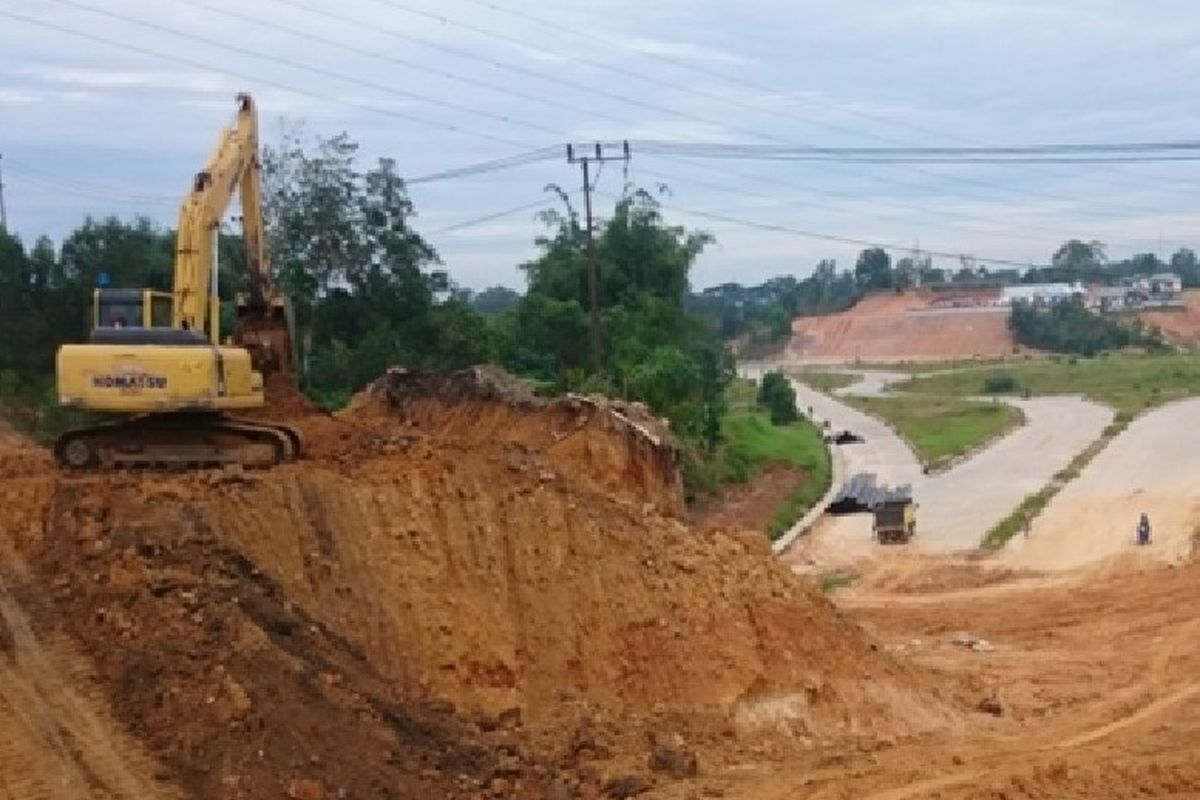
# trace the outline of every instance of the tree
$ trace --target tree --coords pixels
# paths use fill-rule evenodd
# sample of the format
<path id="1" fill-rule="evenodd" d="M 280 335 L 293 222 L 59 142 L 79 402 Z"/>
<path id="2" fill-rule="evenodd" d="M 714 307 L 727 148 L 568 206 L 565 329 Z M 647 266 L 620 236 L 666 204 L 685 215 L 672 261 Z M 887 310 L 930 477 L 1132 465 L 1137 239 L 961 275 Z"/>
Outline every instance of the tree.
<path id="1" fill-rule="evenodd" d="M 859 286 L 864 290 L 885 289 L 892 287 L 891 260 L 887 252 L 880 248 L 872 248 L 861 251 L 855 266 L 855 277 Z"/>
<path id="2" fill-rule="evenodd" d="M 1099 271 L 1107 262 L 1104 244 L 1098 241 L 1083 242 L 1077 239 L 1072 239 L 1062 245 L 1054 254 L 1051 261 L 1054 267 L 1065 272 L 1067 276 L 1073 279 L 1081 277 L 1086 273 Z"/>
<path id="3" fill-rule="evenodd" d="M 1186 286 L 1194 287 L 1200 284 L 1200 263 L 1194 250 L 1187 248 L 1181 248 L 1172 255 L 1170 261 L 1170 269 L 1179 275 Z"/>
<path id="4" fill-rule="evenodd" d="M 500 314 L 515 308 L 520 301 L 522 295 L 515 290 L 502 286 L 493 286 L 471 296 L 470 303 L 474 309 L 484 314 L 493 315 Z"/>
<path id="5" fill-rule="evenodd" d="M 790 382 L 782 372 L 776 371 L 764 375 L 759 388 L 757 399 L 758 405 L 768 411 L 772 424 L 777 425 L 784 425 L 796 421 L 799 417 L 796 405 L 796 398 L 795 391 Z"/>

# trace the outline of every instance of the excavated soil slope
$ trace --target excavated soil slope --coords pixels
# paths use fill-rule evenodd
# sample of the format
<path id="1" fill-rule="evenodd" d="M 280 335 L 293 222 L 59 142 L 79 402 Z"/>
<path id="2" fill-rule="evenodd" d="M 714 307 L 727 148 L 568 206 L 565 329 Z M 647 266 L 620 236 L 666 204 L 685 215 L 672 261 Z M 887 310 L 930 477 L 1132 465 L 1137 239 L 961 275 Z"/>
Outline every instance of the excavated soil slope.
<path id="1" fill-rule="evenodd" d="M 648 415 L 586 399 L 538 401 L 496 374 L 474 371 L 447 378 L 389 374 L 336 419 L 294 402 L 291 421 L 304 429 L 308 459 L 263 473 L 58 475 L 42 451 L 19 442 L 0 449 L 0 740 L 0 785 L 14 798 L 100 797 L 303 798 L 616 796 L 647 779 L 647 734 L 682 733 L 701 754 L 703 773 L 767 737 L 798 747 L 815 741 L 861 743 L 962 725 L 963 685 L 896 661 L 774 560 L 761 535 L 693 534 L 681 520 L 674 451 Z M 58 775 L 78 774 L 78 792 L 57 791 L 52 784 Z"/>
<path id="2" fill-rule="evenodd" d="M 1181 310 L 1144 311 L 1136 316 L 1148 326 L 1156 326 L 1160 328 L 1169 342 L 1190 347 L 1200 346 L 1200 290 L 1190 290 L 1183 293 L 1182 297 L 1185 307 Z"/>
<path id="3" fill-rule="evenodd" d="M 1008 315 L 1003 310 L 962 308 L 929 309 L 932 296 L 919 292 L 870 295 L 847 311 L 833 315 L 799 318 L 793 321 L 793 335 L 784 357 L 788 362 L 801 364 L 846 363 L 860 360 L 881 363 L 900 361 L 932 361 L 979 357 L 999 357 L 1013 354 L 1015 344 L 1007 325 Z"/>

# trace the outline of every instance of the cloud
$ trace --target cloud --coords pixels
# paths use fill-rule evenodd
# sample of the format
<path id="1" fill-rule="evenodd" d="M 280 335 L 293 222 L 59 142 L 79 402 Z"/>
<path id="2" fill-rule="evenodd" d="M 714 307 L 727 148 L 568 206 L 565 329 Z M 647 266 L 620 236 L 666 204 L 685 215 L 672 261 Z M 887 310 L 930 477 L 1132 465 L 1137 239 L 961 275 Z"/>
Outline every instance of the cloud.
<path id="1" fill-rule="evenodd" d="M 9 105 L 21 105 L 30 104 L 38 102 L 38 96 L 34 93 L 28 90 L 0 87 L 0 104 Z"/>
<path id="2" fill-rule="evenodd" d="M 636 36 L 606 34 L 601 37 L 609 45 L 628 52 L 652 56 L 661 56 L 688 61 L 743 66 L 755 63 L 753 60 L 722 49 L 708 47 L 697 43 Z"/>
<path id="3" fill-rule="evenodd" d="M 233 92 L 229 79 L 219 74 L 190 71 L 122 70 L 88 67 L 39 66 L 22 70 L 23 73 L 46 83 L 107 90 L 157 89 L 202 93 Z"/>

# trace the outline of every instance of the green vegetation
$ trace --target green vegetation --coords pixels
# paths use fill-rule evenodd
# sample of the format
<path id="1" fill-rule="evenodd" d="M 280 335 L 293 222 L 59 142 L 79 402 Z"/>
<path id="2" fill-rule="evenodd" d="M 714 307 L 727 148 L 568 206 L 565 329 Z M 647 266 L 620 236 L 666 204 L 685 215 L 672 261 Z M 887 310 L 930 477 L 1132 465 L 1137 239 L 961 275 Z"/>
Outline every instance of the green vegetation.
<path id="1" fill-rule="evenodd" d="M 1038 307 L 1023 301 L 1013 306 L 1009 324 L 1017 343 L 1042 350 L 1088 356 L 1129 347 L 1160 349 L 1165 346 L 1160 333 L 1153 330 L 1147 331 L 1139 319 L 1127 325 L 1110 317 L 1093 313 L 1085 307 L 1080 297 L 1070 301 L 1053 304 L 1047 307 Z"/>
<path id="2" fill-rule="evenodd" d="M 747 482 L 765 467 L 775 464 L 790 466 L 804 472 L 807 477 L 777 511 L 768 531 L 772 539 L 778 538 L 812 507 L 827 491 L 832 477 L 832 464 L 821 430 L 804 418 L 784 425 L 772 424 L 769 415 L 755 405 L 756 387 L 753 382 L 739 379 L 732 382 L 725 394 L 729 410 L 722 422 L 720 442 L 708 456 L 697 458 L 694 446 L 685 449 L 685 459 L 696 459 L 692 468 L 685 471 L 689 493 L 714 492 L 724 485 Z"/>
<path id="3" fill-rule="evenodd" d="M 991 395 L 1000 394 L 1011 394 L 1017 392 L 1020 388 L 1018 381 L 1011 373 L 1005 372 L 995 372 L 985 377 L 983 387 L 984 393 Z"/>
<path id="4" fill-rule="evenodd" d="M 1149 408 L 1174 400 L 1200 393 L 1200 362 L 1194 355 L 1176 354 L 1138 355 L 1115 354 L 1090 359 L 1058 357 L 1006 365 L 1002 372 L 1013 377 L 1019 388 L 1007 394 L 1028 391 L 1035 395 L 1076 394 L 1110 406 L 1130 418 Z M 918 377 L 896 384 L 897 391 L 953 397 L 969 397 L 985 392 L 988 379 L 997 373 L 987 367 Z"/>
<path id="5" fill-rule="evenodd" d="M 809 277 L 799 280 L 792 276 L 776 277 L 760 285 L 747 287 L 734 283 L 722 284 L 688 296 L 687 309 L 701 316 L 727 341 L 741 340 L 747 354 L 758 355 L 777 349 L 790 336 L 792 320 L 798 316 L 832 313 L 850 308 L 861 296 L 861 289 L 853 273 L 846 271 L 838 272 L 836 262 L 822 259 Z"/>
<path id="6" fill-rule="evenodd" d="M 1058 490 L 1053 483 L 1026 497 L 1014 512 L 999 523 L 987 533 L 981 545 L 986 550 L 999 550 L 1014 536 L 1021 532 L 1048 504 Z"/>
<path id="7" fill-rule="evenodd" d="M 951 397 L 905 395 L 901 396 L 867 397 L 851 396 L 843 398 L 846 402 L 885 421 L 907 441 L 925 466 L 936 469 L 1020 424 L 1022 420 L 1021 412 L 1008 404 L 974 401 Z"/>
<path id="8" fill-rule="evenodd" d="M 829 393 L 842 389 L 857 383 L 860 379 L 858 375 L 837 372 L 811 371 L 806 370 L 792 374 L 798 381 L 818 391 Z"/>
<path id="9" fill-rule="evenodd" d="M 824 573 L 818 577 L 818 584 L 822 592 L 826 594 L 830 594 L 840 589 L 845 588 L 851 585 L 860 577 L 857 573 L 846 571 L 838 570 Z"/>
<path id="10" fill-rule="evenodd" d="M 831 461 L 821 431 L 805 419 L 781 426 L 772 424 L 767 415 L 761 412 L 731 413 L 723 424 L 724 444 L 721 449 L 726 472 L 723 483 L 745 480 L 767 464 L 787 464 L 805 472 L 807 478 L 778 510 L 767 532 L 773 540 L 779 538 L 825 494 L 831 480 Z"/>
<path id="11" fill-rule="evenodd" d="M 796 421 L 799 416 L 796 405 L 796 393 L 787 377 L 781 372 L 776 371 L 764 375 L 761 382 L 757 398 L 758 405 L 767 411 L 773 425 L 784 425 Z"/>

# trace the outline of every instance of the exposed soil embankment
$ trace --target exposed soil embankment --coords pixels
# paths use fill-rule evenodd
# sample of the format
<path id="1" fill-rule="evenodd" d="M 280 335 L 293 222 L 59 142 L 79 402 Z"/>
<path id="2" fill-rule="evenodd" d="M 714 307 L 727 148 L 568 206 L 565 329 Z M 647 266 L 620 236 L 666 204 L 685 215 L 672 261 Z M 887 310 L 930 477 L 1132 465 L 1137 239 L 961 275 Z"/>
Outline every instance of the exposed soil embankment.
<path id="1" fill-rule="evenodd" d="M 787 363 L 808 364 L 833 364 L 860 361 L 879 363 L 910 361 L 934 361 L 981 357 L 1000 357 L 1014 353 L 1014 341 L 1007 325 L 1008 315 L 1003 308 L 941 308 L 930 306 L 937 299 L 929 293 L 909 292 L 903 294 L 882 294 L 868 296 L 850 310 L 836 314 L 799 318 L 793 321 L 793 335 L 783 358 Z"/>
<path id="2" fill-rule="evenodd" d="M 547 401 L 496 389 L 497 378 L 473 371 L 452 377 L 386 376 L 337 418 L 304 409 L 291 421 L 305 429 L 310 459 L 268 471 L 58 476 L 37 449 L 23 479 L 4 482 L 4 537 L 14 552 L 1 571 L 37 634 L 83 655 L 74 680 L 92 686 L 113 718 L 147 748 L 148 778 L 191 797 L 545 797 L 600 796 L 617 769 L 646 772 L 647 734 L 667 725 L 712 759 L 728 758 L 748 736 L 860 741 L 947 727 L 958 721 L 956 690 L 895 661 L 773 559 L 760 535 L 695 535 L 679 517 L 678 486 L 671 445 L 633 410 L 584 399 Z"/>

